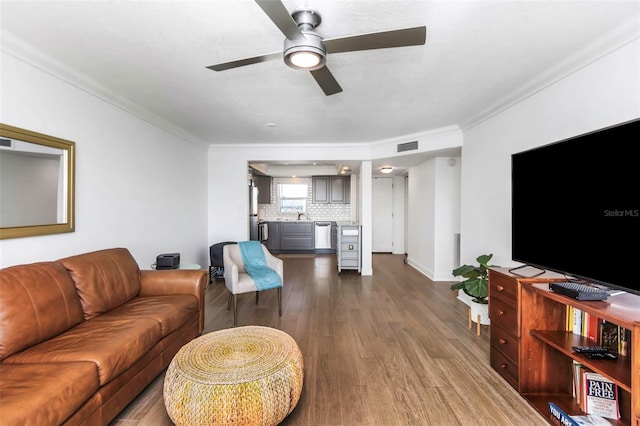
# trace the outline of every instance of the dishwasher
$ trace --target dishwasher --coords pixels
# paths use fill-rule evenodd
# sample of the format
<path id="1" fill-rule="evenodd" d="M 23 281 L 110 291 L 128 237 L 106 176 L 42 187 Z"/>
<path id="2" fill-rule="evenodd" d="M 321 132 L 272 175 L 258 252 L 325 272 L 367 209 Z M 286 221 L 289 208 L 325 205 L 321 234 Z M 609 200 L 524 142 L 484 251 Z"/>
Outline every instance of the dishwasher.
<path id="1" fill-rule="evenodd" d="M 315 249 L 331 249 L 331 222 L 315 222 Z"/>

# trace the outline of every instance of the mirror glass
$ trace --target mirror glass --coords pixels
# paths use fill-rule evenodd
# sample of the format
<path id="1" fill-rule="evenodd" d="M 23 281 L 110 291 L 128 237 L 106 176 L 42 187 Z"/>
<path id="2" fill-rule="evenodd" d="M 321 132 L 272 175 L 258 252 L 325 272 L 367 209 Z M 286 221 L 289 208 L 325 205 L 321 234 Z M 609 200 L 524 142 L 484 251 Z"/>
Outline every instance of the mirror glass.
<path id="1" fill-rule="evenodd" d="M 0 123 L 0 239 L 70 232 L 74 232 L 75 143 L 65 140 Z"/>

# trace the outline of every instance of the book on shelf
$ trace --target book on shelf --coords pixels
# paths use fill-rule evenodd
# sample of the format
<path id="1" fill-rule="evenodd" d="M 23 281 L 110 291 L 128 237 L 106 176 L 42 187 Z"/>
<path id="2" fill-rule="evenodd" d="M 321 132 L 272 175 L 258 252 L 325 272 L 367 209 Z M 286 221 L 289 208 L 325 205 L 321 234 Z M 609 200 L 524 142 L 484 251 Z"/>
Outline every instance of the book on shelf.
<path id="1" fill-rule="evenodd" d="M 585 326 L 584 336 L 591 342 L 597 343 L 599 339 L 599 324 L 603 321 L 595 316 L 585 311 L 585 316 L 584 320 Z"/>
<path id="2" fill-rule="evenodd" d="M 583 335 L 582 332 L 583 327 L 582 326 L 583 322 L 582 313 L 581 309 L 575 308 L 573 310 L 574 317 L 573 315 L 573 321 L 572 332 L 575 334 L 579 335 Z"/>
<path id="3" fill-rule="evenodd" d="M 570 305 L 568 305 L 567 304 L 565 314 L 566 312 L 565 321 L 565 327 L 566 331 L 571 332 L 573 332 L 573 327 L 574 307 Z"/>
<path id="4" fill-rule="evenodd" d="M 576 403 L 585 414 L 590 414 L 617 420 L 620 418 L 617 385 L 610 380 L 600 374 L 596 373 L 577 361 L 573 360 L 573 393 Z"/>
<path id="5" fill-rule="evenodd" d="M 613 323 L 607 321 L 603 321 L 600 323 L 599 338 L 599 345 L 605 348 L 613 353 L 619 353 L 619 341 L 620 327 Z"/>
<path id="6" fill-rule="evenodd" d="M 581 407 L 584 412 L 584 387 L 585 379 L 584 377 L 585 373 L 590 371 L 592 371 L 582 364 L 574 360 L 573 363 L 573 384 L 574 396 L 576 404 Z"/>
<path id="7" fill-rule="evenodd" d="M 596 426 L 611 426 L 611 423 L 606 419 L 597 415 L 578 415 L 570 416 L 556 404 L 552 402 L 548 402 L 549 412 L 565 426 L 585 426 L 589 425 Z"/>
<path id="8" fill-rule="evenodd" d="M 598 373 L 587 371 L 583 375 L 584 379 L 582 388 L 583 400 L 581 407 L 586 414 L 592 414 L 601 416 L 607 418 L 616 420 L 620 419 L 618 396 L 618 388 L 616 384 L 607 378 Z"/>
<path id="9" fill-rule="evenodd" d="M 602 346 L 609 350 L 609 352 L 616 353 L 622 356 L 630 356 L 631 340 L 631 331 L 613 323 L 605 320 L 574 307 L 567 306 L 565 322 L 565 330 L 570 333 L 576 334 L 585 338 L 594 345 Z"/>
<path id="10" fill-rule="evenodd" d="M 612 426 L 611 422 L 605 418 L 595 415 L 579 415 L 570 417 L 580 426 Z"/>
<path id="11" fill-rule="evenodd" d="M 578 426 L 580 425 L 576 422 L 556 404 L 552 402 L 548 402 L 549 411 L 555 418 L 559 420 L 562 425 L 569 426 Z"/>
<path id="12" fill-rule="evenodd" d="M 625 356 L 631 356 L 630 350 L 631 346 L 630 342 L 631 338 L 631 331 L 623 327 L 619 327 L 619 331 L 618 340 L 619 344 L 618 351 L 620 355 Z"/>

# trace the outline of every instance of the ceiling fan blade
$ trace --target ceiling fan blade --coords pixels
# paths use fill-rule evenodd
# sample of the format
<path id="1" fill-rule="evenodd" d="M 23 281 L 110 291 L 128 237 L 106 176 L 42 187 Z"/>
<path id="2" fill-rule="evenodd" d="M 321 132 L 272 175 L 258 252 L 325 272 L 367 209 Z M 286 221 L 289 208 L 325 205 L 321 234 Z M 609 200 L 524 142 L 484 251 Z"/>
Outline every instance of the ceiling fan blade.
<path id="1" fill-rule="evenodd" d="M 230 69 L 267 61 L 277 59 L 282 59 L 282 52 L 281 51 L 254 57 L 236 60 L 224 63 L 208 66 L 206 68 L 216 71 L 222 71 Z"/>
<path id="2" fill-rule="evenodd" d="M 304 39 L 304 36 L 293 19 L 291 15 L 280 0 L 254 0 L 258 5 L 280 30 L 288 40 Z"/>
<path id="3" fill-rule="evenodd" d="M 326 66 L 310 72 L 316 81 L 327 96 L 342 92 L 342 89 L 332 74 Z"/>
<path id="4" fill-rule="evenodd" d="M 380 32 L 322 40 L 328 53 L 338 53 L 365 50 L 420 45 L 426 44 L 426 26 Z"/>

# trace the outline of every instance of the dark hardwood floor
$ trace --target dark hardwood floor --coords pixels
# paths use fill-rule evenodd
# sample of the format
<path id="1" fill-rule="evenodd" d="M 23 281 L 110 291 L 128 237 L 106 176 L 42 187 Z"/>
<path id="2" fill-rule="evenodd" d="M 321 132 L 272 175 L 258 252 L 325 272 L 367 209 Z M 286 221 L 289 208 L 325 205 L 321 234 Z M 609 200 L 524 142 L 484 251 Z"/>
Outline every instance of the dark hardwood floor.
<path id="1" fill-rule="evenodd" d="M 483 325 L 481 337 L 468 328 L 466 306 L 456 299 L 448 283 L 434 283 L 404 263 L 402 255 L 376 254 L 373 258 L 374 275 L 366 278 L 351 270 L 338 274 L 334 255 L 284 256 L 283 317 L 278 317 L 276 291 L 263 292 L 257 307 L 253 294 L 239 297 L 238 325 L 262 325 L 278 328 L 290 334 L 297 342 L 304 356 L 304 387 L 299 404 L 282 425 L 545 425 L 545 421 L 510 387 L 489 366 L 488 328 Z M 166 413 L 162 396 L 164 374 L 160 376 L 113 421 L 114 426 L 138 425 L 159 426 L 172 424 Z M 233 314 L 226 310 L 227 292 L 221 279 L 206 289 L 206 332 L 233 327 Z"/>

